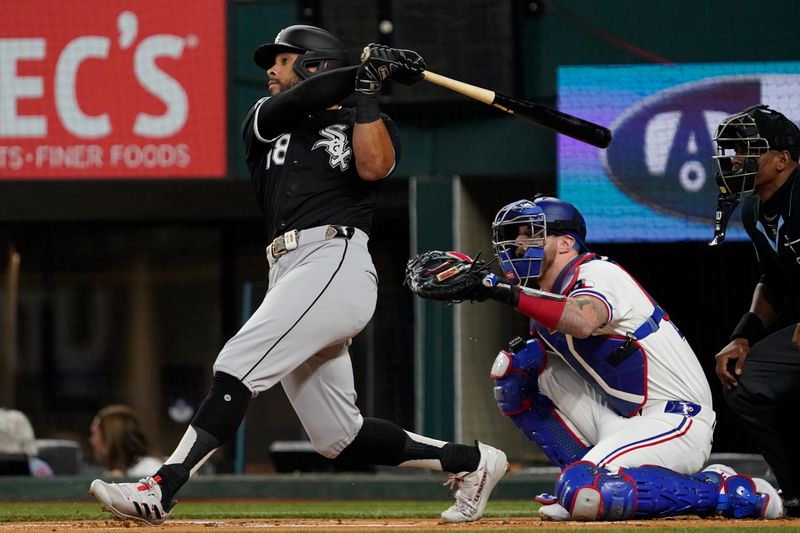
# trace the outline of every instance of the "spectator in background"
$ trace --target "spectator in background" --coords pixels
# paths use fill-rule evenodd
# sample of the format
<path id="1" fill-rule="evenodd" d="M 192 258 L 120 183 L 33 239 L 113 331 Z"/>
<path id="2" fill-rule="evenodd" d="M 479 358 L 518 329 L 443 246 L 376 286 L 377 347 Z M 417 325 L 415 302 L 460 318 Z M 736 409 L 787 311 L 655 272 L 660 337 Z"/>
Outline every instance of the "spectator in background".
<path id="1" fill-rule="evenodd" d="M 148 475 L 160 467 L 164 461 L 154 454 L 138 418 L 131 408 L 124 405 L 109 405 L 98 412 L 91 424 L 89 442 L 92 447 L 95 458 L 106 470 L 106 475 L 122 477 L 140 477 Z"/>
<path id="2" fill-rule="evenodd" d="M 37 457 L 38 449 L 33 428 L 27 416 L 22 411 L 0 408 L 0 453 L 9 454 L 22 454 L 27 455 L 31 475 L 38 477 L 48 477 L 54 475 L 52 468 L 44 461 Z"/>

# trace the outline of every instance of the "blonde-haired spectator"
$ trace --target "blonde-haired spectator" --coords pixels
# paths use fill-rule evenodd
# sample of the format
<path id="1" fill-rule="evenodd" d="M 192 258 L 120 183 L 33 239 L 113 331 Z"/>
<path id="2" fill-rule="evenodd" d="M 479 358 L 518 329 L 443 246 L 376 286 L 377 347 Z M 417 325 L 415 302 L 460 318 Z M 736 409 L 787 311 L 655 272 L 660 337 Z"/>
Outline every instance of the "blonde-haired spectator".
<path id="1" fill-rule="evenodd" d="M 23 454 L 27 456 L 31 475 L 38 477 L 48 477 L 54 475 L 52 468 L 44 461 L 37 457 L 38 451 L 34 430 L 27 416 L 19 410 L 0 408 L 0 453 L 11 454 Z"/>
<path id="2" fill-rule="evenodd" d="M 89 442 L 92 446 L 95 458 L 106 470 L 105 475 L 121 477 L 143 477 L 151 475 L 162 465 L 163 461 L 154 454 L 148 439 L 143 430 L 139 419 L 130 407 L 123 405 L 109 405 L 98 412 L 91 424 Z"/>

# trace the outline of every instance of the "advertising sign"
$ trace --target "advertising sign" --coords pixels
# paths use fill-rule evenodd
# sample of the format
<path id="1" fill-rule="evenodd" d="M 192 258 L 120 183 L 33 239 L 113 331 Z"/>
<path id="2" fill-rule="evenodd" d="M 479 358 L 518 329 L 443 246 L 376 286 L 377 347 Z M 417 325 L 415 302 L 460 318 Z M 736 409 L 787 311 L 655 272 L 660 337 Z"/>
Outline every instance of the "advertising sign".
<path id="1" fill-rule="evenodd" d="M 796 122 L 800 121 L 800 62 L 746 63 L 563 67 L 558 70 L 558 109 L 610 127 L 614 140 L 606 150 L 601 150 L 563 136 L 558 137 L 558 190 L 561 197 L 577 205 L 587 220 L 589 241 L 614 242 L 708 240 L 712 238 L 717 192 L 713 137 L 720 120 L 755 104 L 766 104 Z M 746 239 L 737 209 L 729 227 L 728 240 Z"/>
<path id="2" fill-rule="evenodd" d="M 0 180 L 59 179 L 224 178 L 226 170 L 226 71 L 225 0 L 80 0 L 13 0 L 5 3 L 0 23 Z"/>

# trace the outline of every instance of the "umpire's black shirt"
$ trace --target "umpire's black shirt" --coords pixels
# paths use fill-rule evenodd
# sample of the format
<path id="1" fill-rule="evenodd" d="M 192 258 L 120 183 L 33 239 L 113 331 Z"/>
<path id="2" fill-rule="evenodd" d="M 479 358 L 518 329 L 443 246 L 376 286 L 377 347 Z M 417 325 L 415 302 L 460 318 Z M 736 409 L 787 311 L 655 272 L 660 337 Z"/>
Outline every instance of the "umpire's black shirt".
<path id="1" fill-rule="evenodd" d="M 270 240 L 288 230 L 300 230 L 317 226 L 331 224 L 357 227 L 369 235 L 374 207 L 376 189 L 380 181 L 368 181 L 361 179 L 356 168 L 352 139 L 355 120 L 355 109 L 346 107 L 333 110 L 323 110 L 307 113 L 278 129 L 283 132 L 266 140 L 257 129 L 258 108 L 269 98 L 263 98 L 254 104 L 247 115 L 243 125 L 243 136 L 246 152 L 246 161 L 264 218 L 267 235 Z M 389 117 L 382 115 L 395 149 L 396 161 L 400 155 L 398 130 Z"/>
<path id="2" fill-rule="evenodd" d="M 756 194 L 749 195 L 744 201 L 742 207 L 742 217 L 744 226 L 754 245 L 762 274 L 760 282 L 786 292 L 789 298 L 797 299 L 800 295 L 800 167 L 788 179 L 784 185 L 767 201 L 762 204 Z"/>

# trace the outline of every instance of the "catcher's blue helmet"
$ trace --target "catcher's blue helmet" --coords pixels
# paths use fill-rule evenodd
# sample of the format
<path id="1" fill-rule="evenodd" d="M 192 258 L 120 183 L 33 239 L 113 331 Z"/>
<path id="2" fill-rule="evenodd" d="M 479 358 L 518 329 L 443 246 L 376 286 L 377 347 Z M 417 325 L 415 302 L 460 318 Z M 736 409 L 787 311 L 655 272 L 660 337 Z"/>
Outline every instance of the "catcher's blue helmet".
<path id="1" fill-rule="evenodd" d="M 589 251 L 585 243 L 586 225 L 581 213 L 571 204 L 554 197 L 541 196 L 531 199 L 519 200 L 506 205 L 498 212 L 492 225 L 492 244 L 506 278 L 509 282 L 525 284 L 529 279 L 535 279 L 541 276 L 546 235 L 569 235 L 574 238 L 581 252 Z"/>

